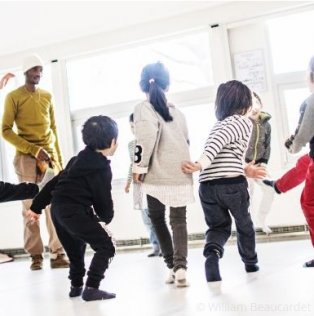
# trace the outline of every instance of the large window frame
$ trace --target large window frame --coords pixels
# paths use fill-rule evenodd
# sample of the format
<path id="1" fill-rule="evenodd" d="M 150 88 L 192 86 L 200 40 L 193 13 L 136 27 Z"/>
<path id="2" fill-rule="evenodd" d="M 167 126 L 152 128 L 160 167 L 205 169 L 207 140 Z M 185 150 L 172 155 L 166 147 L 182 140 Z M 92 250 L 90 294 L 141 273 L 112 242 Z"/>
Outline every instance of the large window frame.
<path id="1" fill-rule="evenodd" d="M 110 116 L 114 119 L 120 119 L 128 116 L 134 109 L 135 105 L 142 101 L 145 97 L 144 94 L 142 99 L 137 99 L 94 107 L 86 109 L 79 109 L 71 112 L 71 122 L 73 139 L 75 151 L 76 153 L 80 148 L 77 146 L 80 142 L 76 132 L 82 125 L 87 118 L 93 115 L 105 114 Z M 180 110 L 190 106 L 204 104 L 210 104 L 214 102 L 215 94 L 215 84 L 191 90 L 173 93 L 169 92 L 167 95 L 168 100 L 177 105 Z M 195 32 L 207 32 L 210 41 L 211 36 L 210 33 L 210 29 L 206 28 L 190 31 L 165 37 L 167 39 L 174 39 L 188 34 L 192 34 Z M 125 182 L 126 174 L 124 178 L 115 178 L 113 181 L 114 188 L 116 189 Z M 150 44 L 152 40 L 147 40 L 137 44 L 142 46 L 144 42 Z M 134 47 L 134 44 L 131 44 L 119 49 L 126 49 L 129 47 Z M 213 60 L 211 57 L 211 63 Z M 209 51 L 210 47 L 208 47 Z"/>

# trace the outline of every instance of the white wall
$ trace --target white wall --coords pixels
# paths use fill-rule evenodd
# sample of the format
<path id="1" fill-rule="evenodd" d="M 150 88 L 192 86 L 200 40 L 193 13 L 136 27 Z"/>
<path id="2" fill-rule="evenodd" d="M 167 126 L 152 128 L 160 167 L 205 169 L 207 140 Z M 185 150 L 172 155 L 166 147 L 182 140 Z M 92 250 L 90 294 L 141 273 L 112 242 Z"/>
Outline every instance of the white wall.
<path id="1" fill-rule="evenodd" d="M 44 47 L 40 47 L 36 50 L 46 61 L 59 58 L 60 64 L 56 68 L 61 67 L 66 58 L 70 56 L 79 55 L 89 51 L 96 51 L 104 48 L 111 49 L 130 42 L 137 42 L 148 38 L 153 39 L 163 35 L 206 26 L 216 23 L 220 23 L 222 27 L 230 23 L 266 15 L 293 7 L 302 5 L 302 2 L 251 2 L 229 3 L 224 6 L 192 14 L 187 14 L 166 20 L 143 25 L 134 26 L 108 33 L 99 34 L 79 39 Z M 222 41 L 216 39 L 219 49 L 224 51 L 223 58 L 227 66 L 214 76 L 217 81 L 230 78 L 231 70 L 230 55 L 225 41 L 229 36 L 231 54 L 255 48 L 265 48 L 265 36 L 264 29 L 259 26 L 246 25 L 229 30 L 228 36 L 224 36 L 225 28 L 222 32 Z M 131 194 L 127 195 L 121 190 L 113 192 L 116 214 L 111 227 L 117 239 L 126 239 L 137 238 L 147 236 L 139 213 L 132 209 Z M 0 249 L 23 247 L 21 206 L 19 202 L 1 204 L 0 239 Z M 304 223 L 304 219 L 301 213 L 299 204 L 300 188 L 285 195 L 277 197 L 270 216 L 269 225 L 287 225 Z M 285 170 L 280 160 L 276 158 L 280 153 L 279 149 L 282 143 L 277 131 L 276 104 L 272 91 L 271 70 L 267 67 L 269 90 L 262 97 L 268 111 L 272 113 L 273 138 L 272 142 L 273 148 L 271 163 L 271 173 L 275 178 L 282 174 Z M 54 93 L 57 100 L 57 119 L 60 131 L 62 146 L 68 157 L 72 150 L 70 143 L 71 138 L 70 133 L 69 114 L 66 93 L 59 83 L 64 79 L 60 78 L 57 92 L 54 87 Z M 189 233 L 204 232 L 205 228 L 202 211 L 198 200 L 188 208 L 188 223 Z M 18 66 L 22 57 L 27 52 L 23 51 L 18 53 L 0 57 L 0 69 L 4 69 Z M 225 64 L 217 61 L 217 70 Z M 195 190 L 197 196 L 198 185 L 196 181 Z M 44 231 L 45 241 L 48 235 Z M 259 193 L 254 197 L 259 200 Z M 267 65 L 269 61 L 266 53 Z M 214 58 L 219 58 L 219 54 Z"/>

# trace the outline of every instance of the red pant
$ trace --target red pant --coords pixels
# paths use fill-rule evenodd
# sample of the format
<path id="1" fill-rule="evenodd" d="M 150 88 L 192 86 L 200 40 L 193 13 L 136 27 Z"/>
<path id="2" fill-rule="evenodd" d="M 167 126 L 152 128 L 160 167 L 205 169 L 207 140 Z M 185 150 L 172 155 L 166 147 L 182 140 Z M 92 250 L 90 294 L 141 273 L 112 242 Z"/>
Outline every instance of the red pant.
<path id="1" fill-rule="evenodd" d="M 306 174 L 305 185 L 301 197 L 301 205 L 303 212 L 308 224 L 309 228 L 312 245 L 314 246 L 314 161 L 312 158 L 311 160 Z"/>
<path id="2" fill-rule="evenodd" d="M 311 160 L 311 159 L 308 154 L 306 154 L 298 159 L 298 160 L 295 167 L 291 169 L 283 175 L 280 179 L 276 180 L 276 186 L 279 191 L 283 193 L 284 193 L 300 184 L 305 180 L 309 164 L 310 164 Z"/>

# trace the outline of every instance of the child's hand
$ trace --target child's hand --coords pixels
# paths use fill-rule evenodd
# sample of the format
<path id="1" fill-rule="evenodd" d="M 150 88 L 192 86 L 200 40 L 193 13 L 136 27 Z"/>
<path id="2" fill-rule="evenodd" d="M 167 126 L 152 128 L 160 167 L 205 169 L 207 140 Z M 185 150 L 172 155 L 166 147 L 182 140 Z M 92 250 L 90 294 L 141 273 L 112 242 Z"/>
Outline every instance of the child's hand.
<path id="1" fill-rule="evenodd" d="M 143 175 L 141 174 L 133 173 L 133 182 L 136 183 L 140 183 L 144 181 L 142 181 L 143 177 L 142 179 Z"/>
<path id="2" fill-rule="evenodd" d="M 4 88 L 9 80 L 11 78 L 15 77 L 15 75 L 11 73 L 8 73 L 4 75 L 0 80 L 0 89 Z"/>
<path id="3" fill-rule="evenodd" d="M 290 147 L 292 144 L 294 139 L 294 135 L 291 135 L 285 142 L 284 144 L 287 149 L 290 149 Z"/>
<path id="4" fill-rule="evenodd" d="M 34 223 L 39 221 L 40 215 L 30 210 L 29 209 L 26 213 L 27 217 L 31 219 L 30 220 Z"/>
<path id="5" fill-rule="evenodd" d="M 261 165 L 254 165 L 255 161 L 253 161 L 249 163 L 244 167 L 244 169 L 246 177 L 252 178 L 261 179 L 265 178 L 267 174 L 266 167 Z"/>
<path id="6" fill-rule="evenodd" d="M 130 183 L 127 183 L 124 190 L 125 190 L 125 193 L 129 193 L 130 187 Z"/>
<path id="7" fill-rule="evenodd" d="M 197 162 L 194 163 L 189 161 L 183 161 L 181 164 L 181 169 L 184 173 L 188 173 L 188 174 L 201 170 L 201 165 Z"/>

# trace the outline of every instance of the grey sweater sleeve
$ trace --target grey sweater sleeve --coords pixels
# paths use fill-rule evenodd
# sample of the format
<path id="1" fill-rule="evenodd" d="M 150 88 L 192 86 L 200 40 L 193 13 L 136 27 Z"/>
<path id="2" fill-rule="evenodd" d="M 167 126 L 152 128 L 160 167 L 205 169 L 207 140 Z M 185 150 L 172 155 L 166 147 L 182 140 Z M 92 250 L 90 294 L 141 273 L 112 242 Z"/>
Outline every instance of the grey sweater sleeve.
<path id="1" fill-rule="evenodd" d="M 289 152 L 292 153 L 296 153 L 300 151 L 312 138 L 314 135 L 314 94 L 312 94 L 305 102 L 305 107 L 304 111 L 302 111 L 302 107 L 301 105 L 300 117 L 297 129 L 296 130 L 291 146 L 289 148 Z"/>
<path id="2" fill-rule="evenodd" d="M 149 165 L 150 160 L 157 140 L 159 127 L 159 123 L 158 118 L 151 105 L 147 102 L 143 102 L 137 106 L 134 111 L 134 121 L 135 129 L 136 147 L 134 157 L 133 173 L 143 174 L 147 173 Z"/>

